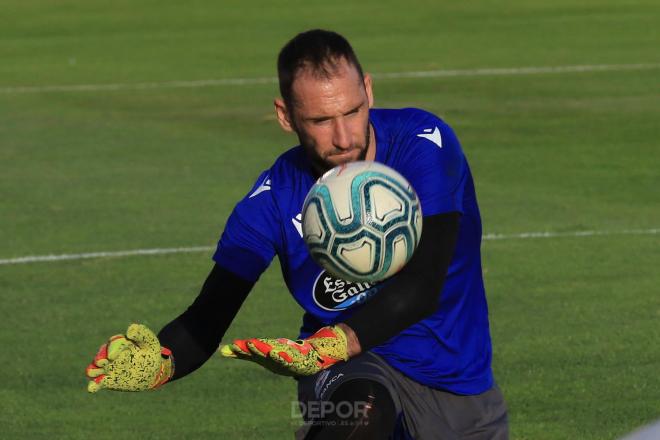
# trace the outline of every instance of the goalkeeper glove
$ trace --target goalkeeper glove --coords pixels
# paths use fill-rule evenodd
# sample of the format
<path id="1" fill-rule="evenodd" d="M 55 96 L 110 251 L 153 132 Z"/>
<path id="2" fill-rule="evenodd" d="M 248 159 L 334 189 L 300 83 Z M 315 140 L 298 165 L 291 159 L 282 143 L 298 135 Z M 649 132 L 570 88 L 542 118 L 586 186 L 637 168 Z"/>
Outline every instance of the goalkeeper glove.
<path id="1" fill-rule="evenodd" d="M 221 347 L 220 351 L 223 356 L 253 361 L 278 374 L 294 376 L 303 376 L 312 375 L 338 362 L 348 360 L 347 337 L 343 330 L 335 325 L 322 328 L 314 334 L 305 339 L 296 341 L 284 338 L 273 339 L 267 338 L 257 338 L 236 340 L 231 344 Z"/>
<path id="2" fill-rule="evenodd" d="M 121 391 L 141 391 L 158 387 L 167 382 L 173 374 L 174 367 L 170 350 L 161 346 L 157 337 L 152 331 L 142 324 L 130 324 L 125 335 L 116 335 L 110 338 L 108 343 L 102 345 L 94 359 L 86 369 L 86 375 L 90 380 L 87 388 L 89 392 L 94 393 L 104 388 Z"/>

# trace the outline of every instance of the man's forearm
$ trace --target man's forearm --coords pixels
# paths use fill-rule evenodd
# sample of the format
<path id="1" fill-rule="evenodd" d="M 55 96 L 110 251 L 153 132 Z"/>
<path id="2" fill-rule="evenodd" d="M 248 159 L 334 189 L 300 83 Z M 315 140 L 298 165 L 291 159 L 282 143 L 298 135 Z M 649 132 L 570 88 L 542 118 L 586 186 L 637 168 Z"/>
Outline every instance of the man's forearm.
<path id="1" fill-rule="evenodd" d="M 454 252 L 459 233 L 460 215 L 457 211 L 424 218 L 423 231 L 420 243 L 410 262 L 366 304 L 343 323 L 339 324 L 347 335 L 349 356 L 353 356 L 385 342 L 410 326 L 430 315 L 437 309 L 444 280 Z"/>
<path id="2" fill-rule="evenodd" d="M 197 369 L 213 355 L 225 333 L 254 284 L 215 264 L 206 280 L 198 296 L 190 307 L 182 314 L 163 328 L 158 335 L 161 345 L 171 349 L 174 361 L 174 374 L 171 381 L 184 376 Z"/>

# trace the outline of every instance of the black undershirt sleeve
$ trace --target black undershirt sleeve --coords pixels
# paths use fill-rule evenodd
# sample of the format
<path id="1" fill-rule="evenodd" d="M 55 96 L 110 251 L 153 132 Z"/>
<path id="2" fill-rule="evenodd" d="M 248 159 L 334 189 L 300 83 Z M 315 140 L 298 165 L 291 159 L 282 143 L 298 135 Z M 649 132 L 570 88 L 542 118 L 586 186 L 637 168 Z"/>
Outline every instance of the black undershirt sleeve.
<path id="1" fill-rule="evenodd" d="M 174 358 L 175 371 L 171 381 L 180 378 L 197 369 L 215 353 L 222 338 L 255 283 L 243 279 L 216 264 L 212 269 L 195 301 L 191 304 L 185 312 L 168 324 L 159 332 L 158 337 L 161 345 L 170 349 Z"/>
<path id="2" fill-rule="evenodd" d="M 408 264 L 385 285 L 368 303 L 344 322 L 356 333 L 363 352 L 385 342 L 405 329 L 429 316 L 437 310 L 441 292 L 449 265 L 453 256 L 459 232 L 460 212 L 447 213 L 424 217 L 422 234 L 419 245 Z"/>

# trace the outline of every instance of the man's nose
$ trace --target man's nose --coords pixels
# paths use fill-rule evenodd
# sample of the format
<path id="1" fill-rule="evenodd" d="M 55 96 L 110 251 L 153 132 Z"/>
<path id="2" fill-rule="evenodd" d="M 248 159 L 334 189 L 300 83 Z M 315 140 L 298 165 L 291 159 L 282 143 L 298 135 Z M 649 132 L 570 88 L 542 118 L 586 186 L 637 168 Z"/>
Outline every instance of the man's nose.
<path id="1" fill-rule="evenodd" d="M 332 141 L 334 146 L 341 149 L 348 149 L 352 146 L 350 131 L 348 128 L 347 124 L 343 117 L 340 117 L 334 120 L 333 135 Z"/>

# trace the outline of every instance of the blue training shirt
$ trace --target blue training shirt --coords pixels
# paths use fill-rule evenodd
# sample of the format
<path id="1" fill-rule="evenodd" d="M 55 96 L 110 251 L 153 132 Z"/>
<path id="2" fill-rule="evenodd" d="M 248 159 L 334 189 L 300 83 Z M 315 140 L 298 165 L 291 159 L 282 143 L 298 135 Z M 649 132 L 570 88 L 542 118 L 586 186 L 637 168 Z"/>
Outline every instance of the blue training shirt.
<path id="1" fill-rule="evenodd" d="M 488 312 L 482 275 L 480 248 L 482 231 L 480 215 L 471 173 L 457 137 L 446 123 L 434 115 L 419 109 L 370 109 L 370 120 L 376 135 L 376 160 L 397 170 L 411 183 L 419 196 L 424 216 L 456 211 L 461 213 L 459 237 L 440 297 L 439 307 L 430 317 L 415 324 L 372 351 L 380 355 L 393 367 L 420 383 L 459 394 L 473 395 L 486 391 L 493 386 Z M 305 311 L 300 337 L 308 336 L 322 326 L 342 322 L 366 302 L 382 285 L 365 283 L 353 283 L 338 279 L 329 274 L 313 261 L 302 238 L 301 211 L 305 197 L 316 180 L 305 152 L 300 145 L 282 154 L 271 168 L 262 173 L 249 193 L 236 206 L 228 220 L 213 258 L 221 266 L 248 280 L 256 281 L 276 254 L 279 258 L 285 283 L 295 299 Z"/>

